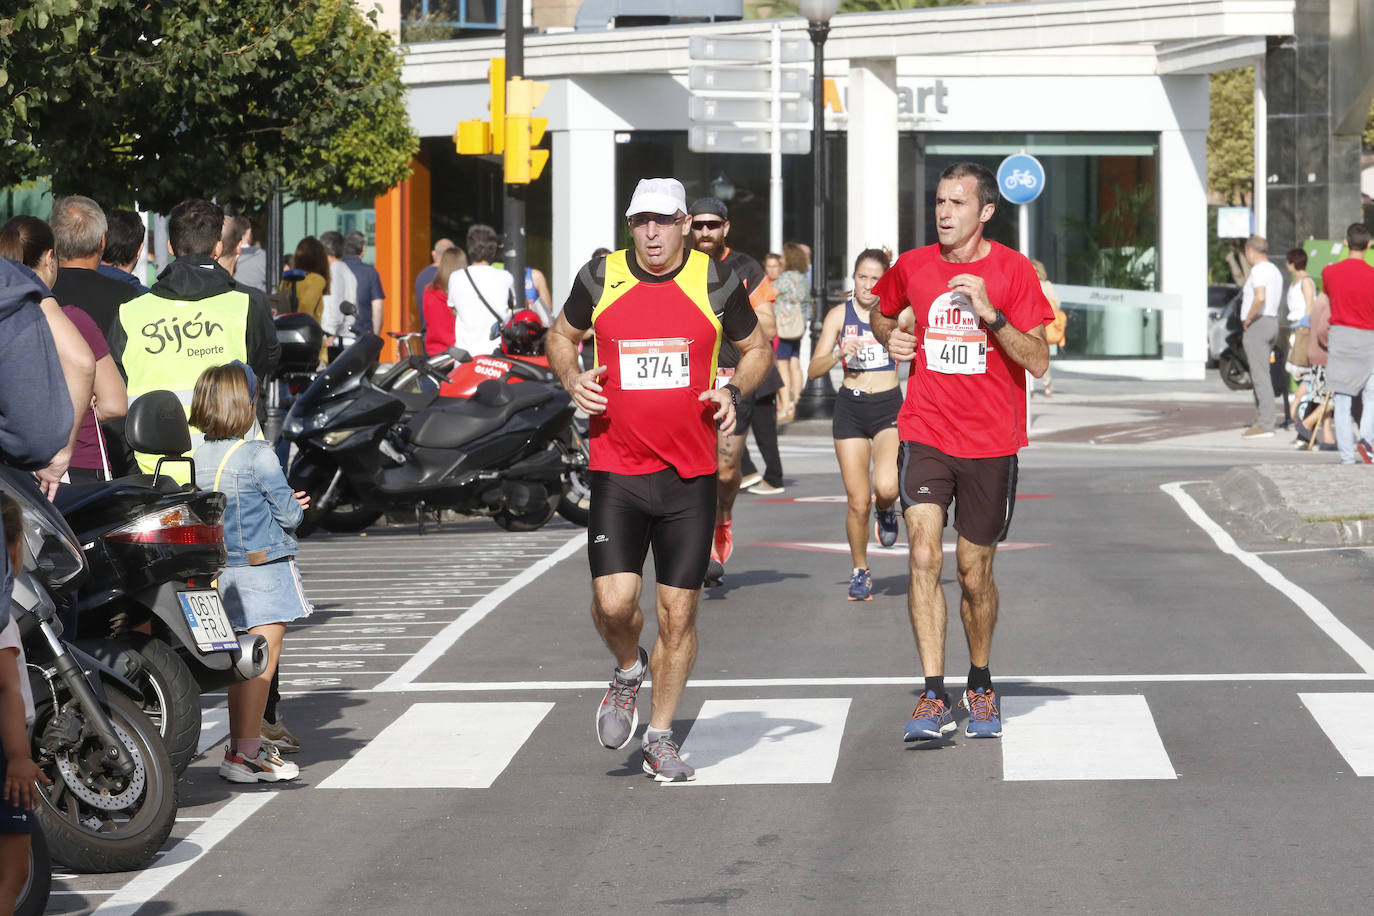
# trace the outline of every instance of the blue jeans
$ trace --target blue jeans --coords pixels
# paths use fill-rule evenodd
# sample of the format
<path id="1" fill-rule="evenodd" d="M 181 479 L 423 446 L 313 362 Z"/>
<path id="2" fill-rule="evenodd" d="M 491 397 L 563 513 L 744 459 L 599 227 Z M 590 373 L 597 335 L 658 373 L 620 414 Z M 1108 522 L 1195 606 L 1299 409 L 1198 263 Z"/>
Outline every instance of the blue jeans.
<path id="1" fill-rule="evenodd" d="M 1352 395 L 1334 394 L 1334 419 L 1336 440 L 1342 464 L 1354 464 L 1357 460 L 1352 415 Z M 1362 400 L 1362 412 L 1359 431 L 1359 438 L 1367 442 L 1374 441 L 1374 372 L 1366 380 L 1361 394 Z"/>

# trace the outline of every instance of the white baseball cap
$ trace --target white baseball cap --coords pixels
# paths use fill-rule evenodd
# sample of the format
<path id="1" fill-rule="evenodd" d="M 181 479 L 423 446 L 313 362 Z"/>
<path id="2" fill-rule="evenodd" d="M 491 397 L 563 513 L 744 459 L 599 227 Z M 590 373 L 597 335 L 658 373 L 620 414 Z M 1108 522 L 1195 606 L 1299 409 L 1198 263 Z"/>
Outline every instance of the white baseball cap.
<path id="1" fill-rule="evenodd" d="M 685 191 L 681 182 L 673 178 L 647 178 L 639 181 L 625 214 L 628 217 L 638 213 L 673 214 L 686 211 Z"/>

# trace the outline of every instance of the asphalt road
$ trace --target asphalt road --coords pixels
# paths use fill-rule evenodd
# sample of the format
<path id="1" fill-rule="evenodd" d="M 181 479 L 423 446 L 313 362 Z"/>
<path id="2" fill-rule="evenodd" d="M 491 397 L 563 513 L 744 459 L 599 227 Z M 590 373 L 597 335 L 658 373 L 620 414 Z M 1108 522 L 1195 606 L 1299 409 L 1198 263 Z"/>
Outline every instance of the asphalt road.
<path id="1" fill-rule="evenodd" d="M 1368 856 L 1374 821 L 1374 659 L 1369 550 L 1292 550 L 1226 513 L 1205 485 L 1235 465 L 1272 458 L 1284 444 L 1239 443 L 1232 397 L 1222 418 L 1169 419 L 1172 389 L 1157 386 L 1141 408 L 1114 410 L 1103 389 L 1056 376 L 1058 430 L 1024 451 L 1016 519 L 995 566 L 1003 600 L 992 660 L 1007 730 L 1003 740 L 904 745 L 899 738 L 920 680 L 906 612 L 903 552 L 873 550 L 874 601 L 848 602 L 841 491 L 828 436 L 785 436 L 786 495 L 741 498 L 727 578 L 701 601 L 699 659 L 675 726 L 698 782 L 662 787 L 641 773 L 635 743 L 620 752 L 598 746 L 592 722 L 611 664 L 588 619 L 589 586 L 580 532 L 559 523 L 529 535 L 508 535 L 486 521 L 455 524 L 420 539 L 411 527 L 306 542 L 300 564 L 318 614 L 288 633 L 283 716 L 304 742 L 299 783 L 263 788 L 229 786 L 216 777 L 223 697 L 207 697 L 209 754 L 192 764 L 182 784 L 182 818 L 160 863 L 138 874 L 61 877 L 51 913 L 747 913 L 1251 913 L 1367 911 L 1374 887 Z M 1091 444 L 1119 424 L 1166 425 L 1170 435 L 1124 435 L 1131 444 Z M 962 675 L 968 660 L 956 614 L 951 616 L 948 673 Z M 946 594 L 957 607 L 957 586 L 946 568 Z M 651 690 L 640 693 L 642 730 Z"/>

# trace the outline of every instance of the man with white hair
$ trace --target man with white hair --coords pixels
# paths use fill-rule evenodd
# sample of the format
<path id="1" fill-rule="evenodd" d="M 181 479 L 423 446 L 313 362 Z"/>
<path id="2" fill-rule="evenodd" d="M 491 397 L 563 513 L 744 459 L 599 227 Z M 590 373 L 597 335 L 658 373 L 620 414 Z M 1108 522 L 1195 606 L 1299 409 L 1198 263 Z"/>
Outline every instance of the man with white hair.
<path id="1" fill-rule="evenodd" d="M 69 196 L 55 201 L 49 222 L 53 232 L 59 269 L 52 291 L 60 306 L 77 306 L 90 315 L 107 339 L 115 322 L 119 306 L 137 296 L 140 291 L 127 284 L 98 272 L 105 246 L 108 227 L 104 212 L 94 200 L 81 196 Z"/>
<path id="2" fill-rule="evenodd" d="M 742 282 L 732 269 L 685 245 L 689 232 L 684 187 L 675 178 L 641 179 L 625 212 L 634 247 L 591 260 L 580 270 L 546 343 L 550 364 L 576 403 L 590 416 L 591 516 L 588 529 L 588 553 L 593 579 L 592 619 L 618 664 L 595 717 L 598 739 L 606 748 L 621 749 L 632 740 L 638 720 L 634 697 L 650 668 L 653 673 L 652 717 L 642 742 L 643 770 L 660 782 L 692 781 L 696 771 L 682 760 L 672 736 L 673 717 L 697 655 L 696 610 L 714 533 L 717 490 L 717 429 L 729 436 L 741 400 L 751 394 L 772 365 L 772 350 L 762 334 Z M 639 645 L 643 564 L 651 546 L 656 560 L 658 633 L 651 657 Z M 715 387 L 718 359 L 727 340 L 741 353 L 729 384 Z M 595 366 L 582 372 L 576 350 L 589 328 L 593 333 Z"/>

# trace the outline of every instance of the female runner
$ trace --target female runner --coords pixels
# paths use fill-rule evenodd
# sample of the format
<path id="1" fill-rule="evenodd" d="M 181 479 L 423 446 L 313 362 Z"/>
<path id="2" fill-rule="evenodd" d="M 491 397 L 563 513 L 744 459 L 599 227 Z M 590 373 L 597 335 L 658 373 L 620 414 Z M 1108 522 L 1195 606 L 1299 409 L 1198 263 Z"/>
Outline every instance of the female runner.
<path id="1" fill-rule="evenodd" d="M 827 374 L 838 363 L 844 363 L 843 386 L 835 399 L 832 426 L 835 448 L 847 496 L 846 529 L 853 565 L 848 594 L 850 600 L 871 600 L 872 585 L 867 559 L 869 510 L 876 490 L 876 535 L 884 548 L 895 544 L 899 530 L 897 451 L 899 443 L 896 421 L 903 400 L 894 360 L 874 337 L 869 322 L 869 311 L 878 304 L 872 289 L 889 266 L 889 257 L 882 249 L 867 249 L 857 256 L 853 275 L 854 289 L 852 297 L 826 314 L 814 356 L 807 370 L 811 379 Z"/>

